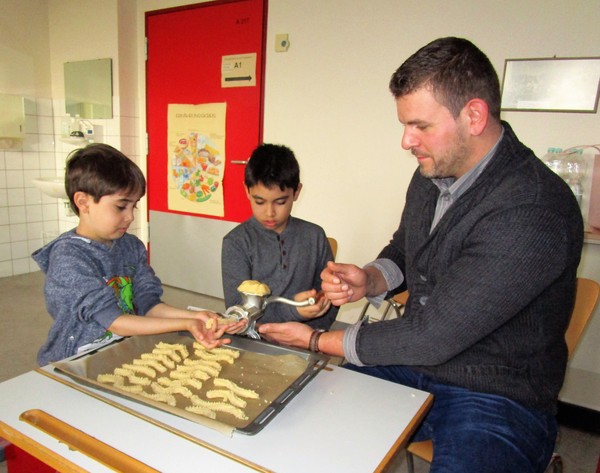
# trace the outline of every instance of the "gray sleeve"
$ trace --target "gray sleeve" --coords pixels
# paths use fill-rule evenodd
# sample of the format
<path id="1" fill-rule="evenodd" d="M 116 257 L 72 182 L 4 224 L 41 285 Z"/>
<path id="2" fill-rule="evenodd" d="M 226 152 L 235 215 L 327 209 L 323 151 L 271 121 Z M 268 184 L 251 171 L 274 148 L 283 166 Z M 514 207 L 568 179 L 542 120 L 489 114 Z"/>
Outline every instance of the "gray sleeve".
<path id="1" fill-rule="evenodd" d="M 367 297 L 367 300 L 376 307 L 378 308 L 384 300 L 388 292 L 401 285 L 404 281 L 404 275 L 400 269 L 392 260 L 385 258 L 379 258 L 364 266 L 364 268 L 371 267 L 378 269 L 385 279 L 387 286 L 387 291 L 376 296 Z"/>
<path id="2" fill-rule="evenodd" d="M 357 335 L 359 330 L 363 323 L 364 322 L 357 322 L 356 324 L 352 325 L 345 330 L 343 336 L 343 348 L 344 356 L 346 360 L 355 365 L 360 366 L 365 366 L 359 359 L 357 350 L 356 346 L 357 340 Z"/>
<path id="3" fill-rule="evenodd" d="M 225 307 L 229 307 L 241 303 L 241 297 L 237 289 L 241 281 L 252 279 L 252 270 L 248 256 L 249 252 L 244 248 L 243 241 L 235 238 L 231 235 L 228 235 L 223 238 L 221 259 L 222 269 L 222 280 L 224 293 Z"/>

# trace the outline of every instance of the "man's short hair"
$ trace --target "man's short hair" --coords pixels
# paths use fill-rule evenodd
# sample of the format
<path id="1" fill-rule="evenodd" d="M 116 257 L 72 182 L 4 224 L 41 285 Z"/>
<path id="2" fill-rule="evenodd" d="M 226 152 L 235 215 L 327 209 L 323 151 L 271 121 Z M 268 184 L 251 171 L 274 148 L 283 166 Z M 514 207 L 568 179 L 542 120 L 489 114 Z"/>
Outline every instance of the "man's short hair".
<path id="1" fill-rule="evenodd" d="M 394 73 L 390 81 L 390 90 L 396 99 L 422 88 L 429 88 L 438 102 L 447 107 L 455 118 L 469 101 L 475 98 L 482 99 L 487 103 L 490 115 L 496 120 L 500 120 L 500 106 L 501 102 L 499 81 L 496 71 L 487 56 L 472 43 L 466 39 L 453 37 L 448 37 L 435 40 L 420 49 L 405 61 Z"/>
<path id="2" fill-rule="evenodd" d="M 253 151 L 245 170 L 245 185 L 248 189 L 260 183 L 269 189 L 276 186 L 281 190 L 288 188 L 292 189 L 296 192 L 300 183 L 300 174 L 299 165 L 292 150 L 286 146 L 271 144 L 261 144 Z"/>
<path id="3" fill-rule="evenodd" d="M 104 196 L 121 192 L 127 194 L 137 194 L 144 196 L 146 189 L 146 181 L 140 168 L 131 160 L 118 150 L 106 144 L 94 143 L 73 151 L 67 159 L 65 179 L 66 192 L 69 198 L 71 207 L 78 216 L 79 210 L 74 202 L 74 194 L 79 191 L 89 194 L 97 202 Z"/>

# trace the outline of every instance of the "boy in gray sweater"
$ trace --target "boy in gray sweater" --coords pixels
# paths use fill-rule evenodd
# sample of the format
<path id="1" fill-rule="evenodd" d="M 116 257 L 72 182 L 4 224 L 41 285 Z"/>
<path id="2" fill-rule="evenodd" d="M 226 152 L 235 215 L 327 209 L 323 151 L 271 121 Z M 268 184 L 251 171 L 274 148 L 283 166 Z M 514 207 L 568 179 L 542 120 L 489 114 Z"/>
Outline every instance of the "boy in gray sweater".
<path id="1" fill-rule="evenodd" d="M 319 293 L 321 286 L 320 273 L 329 261 L 333 261 L 333 255 L 324 231 L 320 226 L 291 216 L 293 204 L 297 199 L 301 190 L 299 165 L 292 151 L 283 145 L 263 144 L 256 148 L 252 154 L 245 171 L 245 183 L 253 214 L 251 218 L 241 224 L 224 237 L 222 249 L 222 274 L 226 307 L 242 303 L 237 287 L 245 280 L 257 280 L 268 285 L 273 295 L 301 301 L 311 297 L 317 298 L 316 304 L 305 307 L 295 307 L 284 304 L 269 304 L 261 318 L 260 323 L 294 321 L 303 322 L 315 329 L 328 329 L 335 320 L 338 309 Z"/>
<path id="2" fill-rule="evenodd" d="M 217 329 L 207 329 L 205 322 L 217 315 L 206 311 L 195 312 L 176 308 L 161 302 L 162 284 L 148 263 L 147 253 L 143 243 L 127 231 L 134 218 L 134 209 L 145 192 L 146 185 L 144 176 L 135 163 L 113 147 L 103 144 L 92 144 L 74 152 L 67 162 L 65 182 L 71 207 L 80 219 L 77 227 L 61 235 L 55 240 L 33 253 L 32 257 L 46 274 L 45 295 L 47 309 L 54 320 L 46 341 L 37 354 L 40 366 L 104 345 L 115 339 L 115 335 L 124 336 L 182 331 L 189 331 L 197 341 L 208 347 L 214 347 L 230 341 L 220 338 L 227 329 L 235 330 L 237 326 L 222 326 Z"/>

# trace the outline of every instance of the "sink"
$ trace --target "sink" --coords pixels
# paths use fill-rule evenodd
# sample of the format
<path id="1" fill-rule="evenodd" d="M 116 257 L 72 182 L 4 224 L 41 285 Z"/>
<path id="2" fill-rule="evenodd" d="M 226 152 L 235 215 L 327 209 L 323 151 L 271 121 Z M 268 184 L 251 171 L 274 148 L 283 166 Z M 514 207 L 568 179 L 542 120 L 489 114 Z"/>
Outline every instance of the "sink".
<path id="1" fill-rule="evenodd" d="M 58 176 L 53 176 L 51 177 L 46 177 L 34 178 L 32 181 L 35 186 L 42 192 L 46 195 L 50 197 L 62 199 L 68 199 L 65 189 L 64 177 Z"/>

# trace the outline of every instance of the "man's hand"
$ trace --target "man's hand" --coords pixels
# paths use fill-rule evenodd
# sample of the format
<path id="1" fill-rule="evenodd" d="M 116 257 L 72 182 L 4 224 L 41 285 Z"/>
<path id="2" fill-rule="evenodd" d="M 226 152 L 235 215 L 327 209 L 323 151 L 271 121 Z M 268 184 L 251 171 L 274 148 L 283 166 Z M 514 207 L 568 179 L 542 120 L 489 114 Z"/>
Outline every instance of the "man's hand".
<path id="1" fill-rule="evenodd" d="M 322 287 L 326 297 L 330 300 L 333 305 L 340 306 L 348 302 L 353 302 L 361 299 L 366 293 L 368 281 L 367 273 L 362 269 L 352 264 L 347 264 L 328 262 L 326 268 L 321 272 L 322 283 Z"/>
<path id="2" fill-rule="evenodd" d="M 283 323 L 268 323 L 260 325 L 258 329 L 259 333 L 268 340 L 278 343 L 300 348 L 307 349 L 313 329 L 309 326 L 303 323 L 297 322 L 285 322 Z"/>

